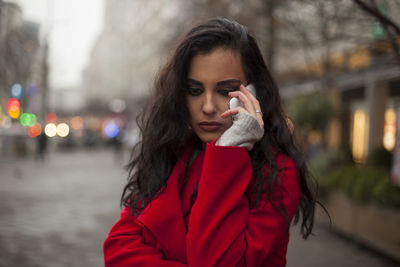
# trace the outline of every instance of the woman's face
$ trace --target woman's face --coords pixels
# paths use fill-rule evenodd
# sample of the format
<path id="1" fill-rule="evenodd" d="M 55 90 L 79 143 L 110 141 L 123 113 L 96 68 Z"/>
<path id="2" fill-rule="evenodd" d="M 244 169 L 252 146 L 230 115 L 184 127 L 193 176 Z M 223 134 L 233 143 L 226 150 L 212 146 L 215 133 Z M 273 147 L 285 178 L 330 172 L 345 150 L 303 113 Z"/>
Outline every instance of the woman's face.
<path id="1" fill-rule="evenodd" d="M 199 138 L 205 143 L 215 141 L 220 137 L 223 132 L 231 126 L 232 122 L 230 117 L 223 119 L 219 116 L 228 109 L 228 103 L 230 99 L 228 95 L 229 92 L 238 90 L 241 84 L 247 84 L 245 75 L 239 54 L 228 49 L 217 48 L 206 54 L 195 55 L 190 64 L 187 80 L 187 89 L 186 102 L 190 115 L 190 123 L 192 128 Z"/>

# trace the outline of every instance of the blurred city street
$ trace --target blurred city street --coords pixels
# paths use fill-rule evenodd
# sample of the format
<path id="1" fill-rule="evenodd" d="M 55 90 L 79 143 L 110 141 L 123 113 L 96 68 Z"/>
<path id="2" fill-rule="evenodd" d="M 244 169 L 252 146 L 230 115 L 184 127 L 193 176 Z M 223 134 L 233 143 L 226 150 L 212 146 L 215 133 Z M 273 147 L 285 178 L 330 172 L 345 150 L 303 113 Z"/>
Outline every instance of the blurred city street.
<path id="1" fill-rule="evenodd" d="M 52 152 L 45 163 L 33 158 L 0 160 L 0 178 L 0 266 L 103 266 L 102 244 L 110 228 L 119 217 L 119 198 L 126 176 L 121 159 L 112 149 L 98 148 L 90 150 L 80 150 Z M 327 267 L 332 266 L 349 267 L 357 266 L 370 267 L 385 266 L 397 266 L 389 260 L 359 246 L 332 233 L 324 226 L 316 224 L 315 234 L 307 242 L 300 239 L 298 227 L 293 228 L 287 256 L 289 267 L 308 266 Z M 128 153 L 124 152 L 124 160 L 128 160 Z"/>
<path id="2" fill-rule="evenodd" d="M 119 197 L 126 177 L 121 164 L 117 164 L 112 150 L 95 150 L 81 150 L 73 152 L 64 152 L 51 154 L 47 161 L 43 163 L 35 159 L 1 162 L 0 212 L 0 266 L 103 266 L 102 244 L 110 228 L 119 215 Z"/>
<path id="3" fill-rule="evenodd" d="M 216 1 L 206 0 L 154 0 L 148 1 L 114 0 L 0 0 L 0 267 L 5 266 L 103 266 L 103 242 L 112 226 L 119 217 L 121 193 L 128 176 L 124 168 L 129 156 L 128 147 L 132 147 L 140 140 L 140 136 L 152 132 L 170 135 L 147 143 L 169 147 L 179 136 L 172 121 L 181 117 L 180 126 L 187 125 L 193 105 L 182 99 L 190 94 L 190 83 L 177 82 L 191 80 L 194 58 L 198 55 L 210 56 L 220 45 L 212 45 L 177 56 L 186 32 L 199 23 L 214 17 L 233 19 L 228 25 L 242 25 L 248 29 L 248 36 L 235 45 L 225 47 L 241 55 L 241 66 L 246 79 L 239 80 L 254 83 L 266 128 L 264 138 L 274 137 L 273 147 L 296 156 L 296 163 L 305 161 L 313 177 L 319 183 L 321 201 L 331 212 L 333 225 L 330 229 L 318 211 L 313 235 L 305 242 L 300 236 L 299 226 L 292 227 L 287 256 L 287 267 L 308 267 L 399 266 L 400 256 L 400 18 L 400 0 L 289 0 Z M 215 87 L 215 92 L 238 90 L 231 86 L 222 88 L 225 78 L 240 78 L 225 72 L 225 66 L 215 71 L 219 81 L 203 83 L 203 89 Z M 291 142 L 286 133 L 287 126 L 291 131 L 302 156 L 285 147 Z M 262 71 L 254 71 L 261 61 Z M 270 100 L 280 106 L 276 111 Z M 263 54 L 253 61 L 252 55 Z M 157 168 L 152 159 L 150 168 Z M 254 46 L 252 39 L 256 40 L 259 47 Z"/>

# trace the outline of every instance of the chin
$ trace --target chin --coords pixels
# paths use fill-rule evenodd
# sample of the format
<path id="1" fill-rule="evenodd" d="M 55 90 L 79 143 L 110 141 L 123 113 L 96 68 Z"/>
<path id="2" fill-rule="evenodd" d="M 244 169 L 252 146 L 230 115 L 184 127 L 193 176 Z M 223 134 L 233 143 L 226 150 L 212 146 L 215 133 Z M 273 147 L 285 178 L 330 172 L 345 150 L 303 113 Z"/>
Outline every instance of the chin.
<path id="1" fill-rule="evenodd" d="M 196 133 L 197 135 L 203 143 L 210 143 L 218 140 L 218 139 L 221 135 L 221 133 Z"/>

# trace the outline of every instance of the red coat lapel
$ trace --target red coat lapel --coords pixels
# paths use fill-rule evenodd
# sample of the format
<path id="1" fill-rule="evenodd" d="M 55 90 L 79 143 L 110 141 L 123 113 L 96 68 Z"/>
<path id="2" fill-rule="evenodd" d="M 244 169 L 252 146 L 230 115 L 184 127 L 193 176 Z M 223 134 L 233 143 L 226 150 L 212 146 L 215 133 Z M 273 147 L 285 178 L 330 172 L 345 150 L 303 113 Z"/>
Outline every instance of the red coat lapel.
<path id="1" fill-rule="evenodd" d="M 185 263 L 187 262 L 186 257 L 186 245 L 185 240 L 186 232 L 186 228 L 181 205 L 179 186 L 180 182 L 183 180 L 186 170 L 186 166 L 193 149 L 193 142 L 189 142 L 189 144 L 185 147 L 181 157 L 176 164 L 168 180 L 162 193 L 148 205 L 138 218 L 138 220 L 146 226 L 150 230 L 167 253 L 167 258 L 171 259 L 175 259 Z"/>

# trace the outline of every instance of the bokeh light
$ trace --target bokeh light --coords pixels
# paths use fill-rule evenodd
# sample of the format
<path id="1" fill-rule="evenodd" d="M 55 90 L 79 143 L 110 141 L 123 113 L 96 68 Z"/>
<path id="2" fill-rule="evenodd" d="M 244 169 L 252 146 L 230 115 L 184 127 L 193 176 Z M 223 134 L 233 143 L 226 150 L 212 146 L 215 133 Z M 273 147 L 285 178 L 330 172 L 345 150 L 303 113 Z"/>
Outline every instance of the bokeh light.
<path id="1" fill-rule="evenodd" d="M 395 139 L 396 133 L 396 113 L 394 109 L 390 108 L 391 109 L 387 109 L 385 113 L 384 132 L 383 142 L 384 146 L 387 150 L 391 151 L 394 149 L 396 142 L 396 137 Z"/>
<path id="2" fill-rule="evenodd" d="M 64 137 L 68 136 L 69 132 L 69 126 L 65 123 L 61 123 L 57 125 L 57 130 L 56 128 L 57 135 L 61 136 L 59 137 Z"/>
<path id="3" fill-rule="evenodd" d="M 57 126 L 53 123 L 48 123 L 45 127 L 44 131 L 47 136 L 50 137 L 54 137 L 57 133 Z"/>
<path id="4" fill-rule="evenodd" d="M 79 130 L 83 128 L 83 120 L 80 116 L 76 116 L 71 119 L 71 128 L 73 128 L 75 130 Z"/>
<path id="5" fill-rule="evenodd" d="M 118 126 L 114 123 L 109 123 L 109 125 L 108 123 L 104 129 L 104 132 L 108 137 L 113 138 L 117 136 L 119 132 L 119 130 Z"/>
<path id="6" fill-rule="evenodd" d="M 20 109 L 20 103 L 18 99 L 14 98 L 10 98 L 8 101 L 7 105 L 8 107 L 9 112 L 10 110 L 14 112 L 15 112 L 15 111 Z"/>
<path id="7" fill-rule="evenodd" d="M 0 126 L 6 129 L 7 129 L 11 128 L 12 122 L 11 123 L 11 118 L 7 116 L 2 115 L 1 117 L 0 115 Z"/>
<path id="8" fill-rule="evenodd" d="M 21 114 L 19 121 L 20 120 L 21 125 L 26 126 L 32 126 L 36 123 L 37 119 L 35 114 L 29 113 L 22 113 L 24 114 Z"/>
<path id="9" fill-rule="evenodd" d="M 6 122 L 6 118 L 7 118 L 5 115 L 0 112 L 0 127 L 4 127 Z"/>
<path id="10" fill-rule="evenodd" d="M 313 145 L 316 145 L 321 143 L 322 141 L 322 136 L 321 132 L 317 131 L 313 130 L 315 131 L 310 131 L 308 135 L 308 142 Z"/>
<path id="11" fill-rule="evenodd" d="M 28 128 L 28 135 L 33 138 L 34 138 L 40 135 L 42 131 L 42 127 L 41 127 L 40 123 L 35 123 L 34 125 Z"/>
<path id="12" fill-rule="evenodd" d="M 101 131 L 102 129 L 102 125 L 99 119 L 98 119 L 94 117 L 91 117 L 87 119 L 87 122 L 88 128 L 94 131 Z"/>
<path id="13" fill-rule="evenodd" d="M 30 86 L 26 88 L 27 94 L 31 97 L 35 96 L 38 90 L 38 87 L 34 85 L 30 85 Z"/>
<path id="14" fill-rule="evenodd" d="M 126 106 L 125 101 L 124 101 L 120 99 L 113 99 L 109 104 L 109 108 L 112 112 L 117 113 L 123 112 L 126 108 Z"/>
<path id="15" fill-rule="evenodd" d="M 12 98 L 8 100 L 8 105 L 7 103 L 8 109 L 8 113 L 11 118 L 16 119 L 19 117 L 20 113 L 20 104 L 19 100 L 15 98 Z"/>
<path id="16" fill-rule="evenodd" d="M 18 118 L 20 114 L 20 110 L 19 109 L 15 111 L 11 111 L 10 109 L 9 114 L 9 116 L 14 119 L 17 119 Z"/>
<path id="17" fill-rule="evenodd" d="M 352 151 L 355 162 L 362 163 L 365 161 L 368 151 L 368 144 L 367 146 L 368 138 L 368 131 L 369 125 L 368 116 L 365 110 L 360 109 L 355 111 L 354 116 L 353 122 Z"/>
<path id="18" fill-rule="evenodd" d="M 11 92 L 11 96 L 14 98 L 21 99 L 23 95 L 23 86 L 20 84 L 17 83 L 13 85 L 10 90 Z"/>
<path id="19" fill-rule="evenodd" d="M 48 113 L 46 116 L 45 120 L 47 124 L 53 123 L 54 124 L 58 123 L 57 122 L 57 117 L 55 113 Z"/>

